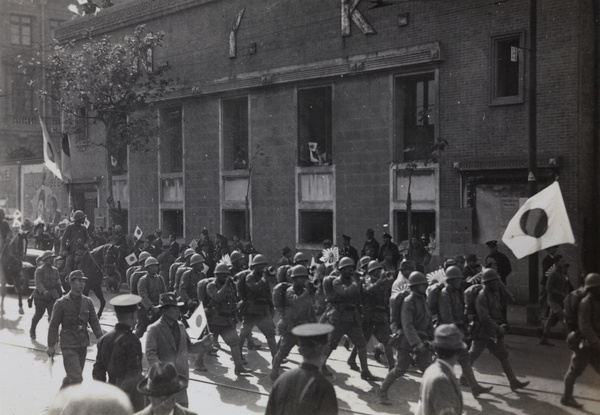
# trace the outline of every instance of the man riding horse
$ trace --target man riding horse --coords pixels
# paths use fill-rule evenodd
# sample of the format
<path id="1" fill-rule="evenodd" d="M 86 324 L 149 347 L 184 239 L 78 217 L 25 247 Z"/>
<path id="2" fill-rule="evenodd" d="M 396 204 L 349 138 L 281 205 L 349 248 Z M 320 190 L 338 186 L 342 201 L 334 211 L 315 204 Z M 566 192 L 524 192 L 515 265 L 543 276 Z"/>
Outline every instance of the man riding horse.
<path id="1" fill-rule="evenodd" d="M 73 270 L 81 268 L 81 263 L 85 252 L 89 251 L 89 244 L 92 240 L 84 224 L 87 215 L 82 210 L 76 210 L 73 215 L 73 223 L 68 225 L 61 239 L 61 248 L 60 255 L 65 258 L 65 268 L 62 272 L 67 275 Z"/>

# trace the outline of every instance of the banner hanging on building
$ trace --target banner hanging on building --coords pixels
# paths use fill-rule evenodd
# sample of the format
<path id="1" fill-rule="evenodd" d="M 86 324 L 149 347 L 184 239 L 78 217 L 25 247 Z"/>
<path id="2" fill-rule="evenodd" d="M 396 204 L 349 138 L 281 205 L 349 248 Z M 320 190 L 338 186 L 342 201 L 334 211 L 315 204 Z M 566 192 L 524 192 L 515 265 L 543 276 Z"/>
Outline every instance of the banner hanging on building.
<path id="1" fill-rule="evenodd" d="M 43 142 L 43 146 L 44 164 L 59 180 L 64 180 L 57 162 L 57 153 L 54 148 L 52 141 L 49 136 L 46 126 L 42 119 L 38 114 L 39 121 L 42 128 Z"/>
<path id="2" fill-rule="evenodd" d="M 549 247 L 562 244 L 575 242 L 572 230 L 558 182 L 555 182 L 527 200 L 510 221 L 502 238 L 503 242 L 511 249 L 515 256 L 519 259 Z"/>

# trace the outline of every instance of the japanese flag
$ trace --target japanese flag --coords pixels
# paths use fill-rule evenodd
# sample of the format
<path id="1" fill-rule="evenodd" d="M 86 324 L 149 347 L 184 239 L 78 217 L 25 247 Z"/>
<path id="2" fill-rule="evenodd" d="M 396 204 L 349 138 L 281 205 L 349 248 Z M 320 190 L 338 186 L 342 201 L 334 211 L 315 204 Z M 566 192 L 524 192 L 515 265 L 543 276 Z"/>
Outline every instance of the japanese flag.
<path id="1" fill-rule="evenodd" d="M 22 215 L 20 211 L 18 210 L 16 210 L 13 214 L 13 218 L 16 219 L 20 219 Z"/>
<path id="2" fill-rule="evenodd" d="M 207 319 L 202 301 L 200 303 L 192 315 L 187 321 L 189 325 L 187 331 L 190 337 L 190 338 L 199 339 L 201 338 L 203 332 L 207 325 Z"/>
<path id="3" fill-rule="evenodd" d="M 137 262 L 137 258 L 135 254 L 136 253 L 132 253 L 125 258 L 128 265 L 130 266 Z"/>
<path id="4" fill-rule="evenodd" d="M 138 227 L 140 226 L 136 226 L 135 232 L 134 233 L 134 237 L 135 237 L 139 240 L 143 234 L 142 230 Z"/>
<path id="5" fill-rule="evenodd" d="M 84 223 L 82 224 L 87 228 L 89 228 L 90 224 L 89 220 L 88 220 L 86 216 Z"/>
<path id="6" fill-rule="evenodd" d="M 567 243 L 575 243 L 574 237 L 558 182 L 555 182 L 527 200 L 510 221 L 504 233 L 502 240 L 512 251 L 518 259 L 552 246 Z"/>

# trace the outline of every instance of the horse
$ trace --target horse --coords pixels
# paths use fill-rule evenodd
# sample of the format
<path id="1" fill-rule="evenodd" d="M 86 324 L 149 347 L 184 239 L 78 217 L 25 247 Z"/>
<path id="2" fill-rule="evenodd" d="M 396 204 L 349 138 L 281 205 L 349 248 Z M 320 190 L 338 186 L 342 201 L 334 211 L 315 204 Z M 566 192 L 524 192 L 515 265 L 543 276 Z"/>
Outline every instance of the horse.
<path id="1" fill-rule="evenodd" d="M 111 276 L 118 272 L 116 268 L 119 258 L 119 251 L 118 246 L 109 243 L 96 247 L 91 251 L 86 251 L 83 257 L 79 268 L 84 274 L 88 278 L 84 287 L 83 294 L 88 296 L 90 291 L 94 292 L 100 302 L 100 307 L 97 314 L 100 319 L 106 303 L 102 289 L 102 283 L 105 276 Z"/>
<path id="2" fill-rule="evenodd" d="M 4 315 L 4 301 L 7 290 L 5 286 L 11 283 L 18 296 L 19 314 L 24 315 L 22 299 L 23 294 L 28 290 L 28 282 L 23 272 L 23 261 L 27 247 L 27 233 L 19 232 L 3 247 L 0 256 L 1 269 L 0 270 L 0 290 L 1 294 L 0 305 L 0 314 Z"/>

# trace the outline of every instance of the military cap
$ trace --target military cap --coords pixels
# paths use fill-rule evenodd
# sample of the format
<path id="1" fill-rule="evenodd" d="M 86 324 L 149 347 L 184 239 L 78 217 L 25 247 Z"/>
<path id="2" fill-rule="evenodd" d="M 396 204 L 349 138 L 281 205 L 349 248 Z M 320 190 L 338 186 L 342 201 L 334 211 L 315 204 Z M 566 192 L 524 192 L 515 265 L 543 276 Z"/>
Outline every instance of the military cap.
<path id="1" fill-rule="evenodd" d="M 286 248 L 285 246 L 282 250 L 282 254 L 285 255 L 286 255 L 286 254 L 291 252 L 291 249 L 290 248 L 286 246 Z"/>
<path id="2" fill-rule="evenodd" d="M 391 235 L 388 232 L 384 232 L 382 236 L 384 238 L 386 238 L 393 239 Z"/>
<path id="3" fill-rule="evenodd" d="M 170 292 L 166 293 L 160 294 L 159 299 L 159 305 L 156 307 L 160 308 L 168 306 L 177 306 L 179 307 L 184 305 L 184 303 L 182 302 L 178 302 L 176 297 L 174 293 Z"/>
<path id="4" fill-rule="evenodd" d="M 292 329 L 292 334 L 297 337 L 299 346 L 312 347 L 326 344 L 328 340 L 328 336 L 334 329 L 332 325 L 319 323 L 309 323 L 303 324 L 297 326 Z"/>
<path id="5" fill-rule="evenodd" d="M 74 270 L 69 274 L 67 278 L 67 282 L 69 282 L 73 280 L 74 279 L 79 279 L 84 280 L 84 281 L 88 279 L 81 270 Z"/>
<path id="6" fill-rule="evenodd" d="M 466 345 L 463 340 L 463 335 L 461 330 L 454 324 L 442 324 L 435 329 L 434 335 L 434 339 L 432 343 L 433 347 L 451 350 L 459 350 L 466 349 Z"/>
<path id="7" fill-rule="evenodd" d="M 37 263 L 44 261 L 44 260 L 49 258 L 56 257 L 56 254 L 52 251 L 46 250 L 48 251 L 45 251 L 40 255 L 37 257 L 36 262 L 39 262 Z"/>
<path id="8" fill-rule="evenodd" d="M 352 239 L 351 237 L 345 234 L 342 234 L 342 238 L 349 241 Z"/>
<path id="9" fill-rule="evenodd" d="M 491 248 L 496 247 L 498 243 L 498 241 L 496 240 L 490 240 L 485 243 L 489 248 Z"/>
<path id="10" fill-rule="evenodd" d="M 139 295 L 131 294 L 122 294 L 124 295 L 119 295 L 113 298 L 108 303 L 113 306 L 116 312 L 121 313 L 132 312 L 136 310 L 138 304 L 143 300 Z"/>

